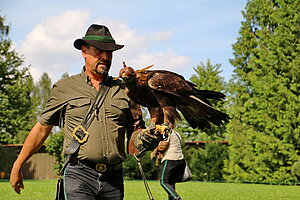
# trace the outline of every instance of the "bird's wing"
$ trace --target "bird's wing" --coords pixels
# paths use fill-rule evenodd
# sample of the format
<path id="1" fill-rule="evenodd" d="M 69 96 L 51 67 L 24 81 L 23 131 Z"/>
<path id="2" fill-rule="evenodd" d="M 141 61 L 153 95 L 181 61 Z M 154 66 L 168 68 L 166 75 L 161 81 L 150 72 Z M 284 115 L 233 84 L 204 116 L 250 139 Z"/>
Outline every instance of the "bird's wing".
<path id="1" fill-rule="evenodd" d="M 152 89 L 171 94 L 178 96 L 179 96 L 184 93 L 185 93 L 189 90 L 191 90 L 191 86 L 187 84 L 185 80 L 182 76 L 171 72 L 165 71 L 157 71 L 153 73 L 153 75 L 148 80 L 148 84 Z"/>

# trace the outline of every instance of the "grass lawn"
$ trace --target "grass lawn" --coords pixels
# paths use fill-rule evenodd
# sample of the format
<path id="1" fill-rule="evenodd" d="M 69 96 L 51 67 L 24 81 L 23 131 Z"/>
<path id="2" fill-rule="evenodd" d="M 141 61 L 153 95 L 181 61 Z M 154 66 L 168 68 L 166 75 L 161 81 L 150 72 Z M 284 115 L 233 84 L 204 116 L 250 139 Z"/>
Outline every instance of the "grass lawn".
<path id="1" fill-rule="evenodd" d="M 184 200 L 293 200 L 300 199 L 300 190 L 299 186 L 266 185 L 260 184 L 251 184 L 229 183 L 216 183 L 194 182 L 187 182 L 185 183 L 178 183 L 176 186 L 178 192 Z M 42 180 L 38 181 L 30 180 L 24 180 L 25 189 L 23 189 L 20 196 L 12 190 L 9 181 L 0 181 L 0 200 L 54 200 L 55 189 L 56 185 L 56 180 Z M 125 200 L 148 200 L 143 181 L 125 181 Z M 148 182 L 155 200 L 163 200 L 167 199 L 167 195 L 161 187 L 158 181 L 150 181 Z"/>

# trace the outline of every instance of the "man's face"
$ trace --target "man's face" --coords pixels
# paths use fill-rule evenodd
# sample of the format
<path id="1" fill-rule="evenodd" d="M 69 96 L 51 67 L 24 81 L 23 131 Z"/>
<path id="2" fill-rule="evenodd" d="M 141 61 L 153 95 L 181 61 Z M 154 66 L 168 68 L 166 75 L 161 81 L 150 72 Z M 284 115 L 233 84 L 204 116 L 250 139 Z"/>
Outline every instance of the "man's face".
<path id="1" fill-rule="evenodd" d="M 111 66 L 112 58 L 112 51 L 107 51 L 98 49 L 92 46 L 88 47 L 88 48 L 84 46 L 82 48 L 82 54 L 85 59 L 85 62 L 86 70 L 90 71 L 92 74 L 99 75 L 104 75 L 108 74 L 109 70 Z"/>

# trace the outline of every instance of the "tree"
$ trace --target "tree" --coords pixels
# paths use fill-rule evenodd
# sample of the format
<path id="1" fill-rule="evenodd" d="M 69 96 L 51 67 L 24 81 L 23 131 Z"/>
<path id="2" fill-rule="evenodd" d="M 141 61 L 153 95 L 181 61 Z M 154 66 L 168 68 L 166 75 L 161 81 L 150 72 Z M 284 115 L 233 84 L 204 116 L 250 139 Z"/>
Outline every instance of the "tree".
<path id="1" fill-rule="evenodd" d="M 300 142 L 299 138 L 300 134 L 300 101 L 299 97 L 300 85 L 300 31 L 299 27 L 300 21 L 300 1 L 267 0 L 253 0 L 248 2 L 243 13 L 245 20 L 242 24 L 237 41 L 233 46 L 235 58 L 230 61 L 235 68 L 234 77 L 230 82 L 231 104 L 231 115 L 233 118 L 227 129 L 231 136 L 229 158 L 226 163 L 227 179 L 231 179 L 251 181 L 285 181 L 283 182 L 295 181 L 290 172 L 292 164 L 299 159 Z"/>
<path id="2" fill-rule="evenodd" d="M 63 167 L 65 159 L 63 152 L 64 133 L 63 130 L 60 130 L 50 135 L 45 142 L 46 146 L 46 150 L 49 154 L 54 156 L 56 161 L 56 164 L 54 165 L 54 169 L 57 174 L 59 174 Z"/>
<path id="3" fill-rule="evenodd" d="M 21 77 L 17 84 L 15 84 L 13 88 L 10 91 L 13 93 L 9 96 L 14 99 L 14 101 L 11 106 L 12 107 L 14 108 L 14 113 L 12 121 L 16 120 L 15 126 L 13 130 L 16 130 L 15 134 L 13 137 L 13 141 L 11 141 L 15 144 L 22 144 L 25 140 L 30 131 L 33 126 L 37 121 L 37 116 L 36 111 L 37 107 L 34 103 L 32 96 L 33 96 L 33 91 L 35 87 L 33 79 L 31 75 L 29 74 L 22 78 Z"/>
<path id="4" fill-rule="evenodd" d="M 224 160 L 227 158 L 228 154 L 228 148 L 224 144 L 216 143 L 206 143 L 204 148 L 192 148 L 185 150 L 184 150 L 186 160 L 188 160 L 188 163 L 192 170 L 194 180 L 209 181 L 218 181 L 223 180 L 223 176 Z"/>
<path id="5" fill-rule="evenodd" d="M 0 144 L 7 144 L 17 142 L 19 142 L 20 134 L 22 135 L 24 131 L 29 131 L 28 126 L 32 118 L 31 114 L 32 114 L 31 94 L 30 90 L 32 85 L 32 78 L 28 73 L 27 75 L 28 68 L 20 69 L 23 62 L 23 58 L 18 55 L 16 51 L 12 47 L 12 43 L 8 36 L 10 28 L 9 26 L 5 24 L 5 18 L 1 16 L 0 17 L 0 87 Z"/>
<path id="6" fill-rule="evenodd" d="M 39 116 L 44 109 L 46 105 L 51 90 L 52 84 L 51 80 L 47 73 L 43 73 L 41 77 L 36 85 L 35 94 L 35 100 L 37 108 L 37 113 Z"/>

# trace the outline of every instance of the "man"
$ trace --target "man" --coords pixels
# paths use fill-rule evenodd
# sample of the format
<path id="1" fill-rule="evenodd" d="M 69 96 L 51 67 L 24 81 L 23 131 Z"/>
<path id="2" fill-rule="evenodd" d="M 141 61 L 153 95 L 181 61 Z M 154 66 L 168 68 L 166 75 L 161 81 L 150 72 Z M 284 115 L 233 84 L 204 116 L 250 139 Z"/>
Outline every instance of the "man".
<path id="1" fill-rule="evenodd" d="M 123 48 L 125 46 L 116 44 L 108 28 L 102 25 L 93 24 L 88 29 L 85 36 L 81 39 L 77 39 L 74 43 L 74 47 L 81 51 L 85 64 L 81 73 L 61 80 L 54 84 L 48 101 L 45 109 L 41 115 L 39 120 L 32 129 L 25 141 L 22 149 L 12 168 L 10 181 L 14 190 L 18 193 L 24 188 L 21 171 L 22 166 L 41 146 L 55 125 L 59 125 L 61 121 L 65 133 L 64 148 L 65 154 L 74 140 L 80 142 L 79 149 L 72 156 L 69 163 L 65 169 L 63 177 L 64 181 L 64 191 L 65 199 L 114 199 L 116 200 L 123 199 L 124 194 L 122 162 L 125 160 L 125 132 L 127 131 L 128 140 L 136 129 L 134 142 L 138 142 L 137 146 L 142 147 L 145 140 L 148 144 L 139 150 L 143 150 L 153 144 L 157 144 L 158 137 L 153 136 L 149 131 L 140 131 L 144 126 L 140 110 L 130 106 L 131 102 L 124 90 L 124 85 L 118 80 L 113 80 L 108 74 L 112 61 L 113 51 Z M 77 135 L 76 130 L 82 122 L 89 109 L 90 105 L 96 100 L 97 92 L 104 87 L 109 87 L 101 107 L 92 112 L 95 117 L 91 122 L 87 130 L 84 130 L 84 137 L 76 139 Z"/>
<path id="2" fill-rule="evenodd" d="M 168 194 L 169 200 L 180 200 L 181 198 L 175 190 L 175 184 L 181 180 L 182 179 L 185 166 L 185 161 L 181 146 L 181 139 L 182 141 L 180 134 L 174 130 L 172 130 L 171 135 L 170 133 L 167 141 L 160 141 L 160 142 L 157 148 L 154 152 L 158 158 L 162 158 L 161 162 L 162 164 L 160 174 L 160 183 L 161 185 Z"/>

